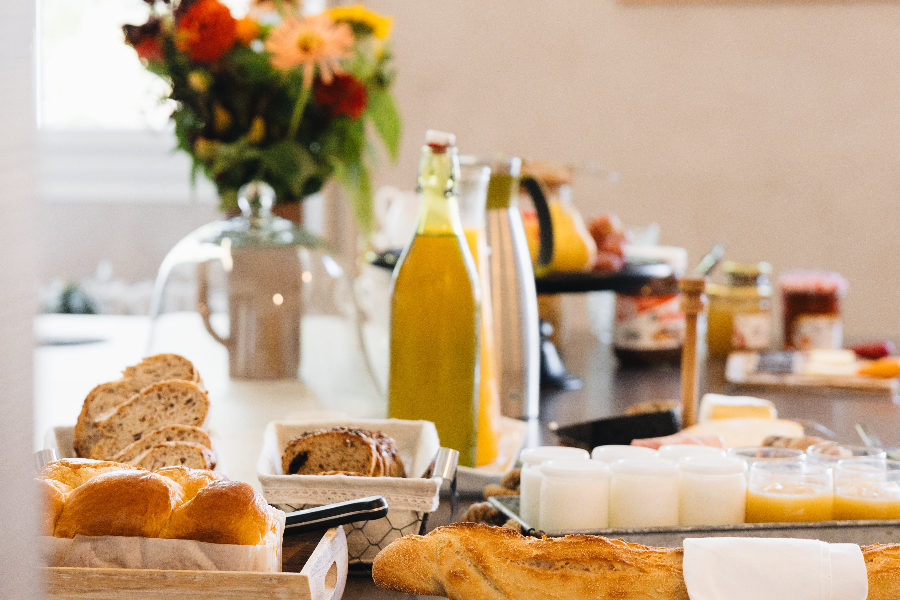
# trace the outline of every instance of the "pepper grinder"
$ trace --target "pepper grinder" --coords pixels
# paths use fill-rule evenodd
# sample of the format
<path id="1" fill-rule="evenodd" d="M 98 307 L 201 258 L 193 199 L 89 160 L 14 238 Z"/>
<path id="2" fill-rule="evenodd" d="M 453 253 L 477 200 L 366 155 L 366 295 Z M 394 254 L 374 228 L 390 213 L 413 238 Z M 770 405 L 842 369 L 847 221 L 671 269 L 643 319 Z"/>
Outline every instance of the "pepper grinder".
<path id="1" fill-rule="evenodd" d="M 679 286 L 682 292 L 681 301 L 681 309 L 685 316 L 686 325 L 681 367 L 682 428 L 689 427 L 697 423 L 697 401 L 699 384 L 697 367 L 698 341 L 698 315 L 705 311 L 708 301 L 704 292 L 706 285 L 706 277 L 688 276 L 679 280 Z"/>

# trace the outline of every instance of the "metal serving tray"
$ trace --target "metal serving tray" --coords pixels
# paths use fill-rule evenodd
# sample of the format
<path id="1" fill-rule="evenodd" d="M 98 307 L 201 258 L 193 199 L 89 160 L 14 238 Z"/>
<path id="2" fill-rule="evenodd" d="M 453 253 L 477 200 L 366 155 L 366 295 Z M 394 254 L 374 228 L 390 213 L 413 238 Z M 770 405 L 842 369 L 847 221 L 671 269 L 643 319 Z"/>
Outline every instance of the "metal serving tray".
<path id="1" fill-rule="evenodd" d="M 519 496 L 496 496 L 489 499 L 490 504 L 521 525 L 523 535 L 557 537 L 572 534 L 600 535 L 609 538 L 622 538 L 629 542 L 662 547 L 681 547 L 685 538 L 710 537 L 751 537 L 815 539 L 831 543 L 854 543 L 860 545 L 900 542 L 900 520 L 833 521 L 808 523 L 770 523 L 711 526 L 690 526 L 592 530 L 561 532 L 536 530 L 519 517 Z"/>

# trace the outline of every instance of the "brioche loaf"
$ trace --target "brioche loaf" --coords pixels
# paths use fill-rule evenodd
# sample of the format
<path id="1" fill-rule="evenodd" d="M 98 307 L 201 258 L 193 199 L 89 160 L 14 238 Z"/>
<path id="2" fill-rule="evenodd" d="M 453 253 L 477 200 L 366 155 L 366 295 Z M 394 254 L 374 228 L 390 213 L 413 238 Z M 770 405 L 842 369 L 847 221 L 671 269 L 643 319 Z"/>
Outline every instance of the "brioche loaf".
<path id="1" fill-rule="evenodd" d="M 382 433 L 341 427 L 331 429 L 308 432 L 287 444 L 282 456 L 282 473 L 287 474 L 318 474 L 333 473 L 358 474 L 364 476 L 382 476 L 405 477 L 405 468 L 397 452 L 394 440 Z"/>
<path id="2" fill-rule="evenodd" d="M 191 362 L 183 357 L 173 354 L 161 354 L 146 358 L 137 365 L 126 368 L 121 379 L 116 381 L 99 385 L 90 392 L 85 400 L 75 428 L 74 444 L 77 455 L 81 457 L 89 457 L 92 448 L 102 436 L 95 423 L 146 387 L 154 383 L 170 380 L 187 380 L 203 385 L 199 374 Z"/>
<path id="3" fill-rule="evenodd" d="M 260 495 L 247 483 L 224 480 L 212 482 L 198 490 L 194 498 L 177 508 L 160 534 L 161 538 L 185 539 L 222 544 L 259 545 L 268 534 L 276 529 L 277 523 L 271 510 Z"/>
<path id="4" fill-rule="evenodd" d="M 207 392 L 194 382 L 173 380 L 154 384 L 146 388 L 118 407 L 109 415 L 96 423 L 103 437 L 91 449 L 91 458 L 113 456 L 145 435 L 163 426 L 175 424 L 198 426 L 203 424 L 207 415 L 209 404 Z"/>
<path id="5" fill-rule="evenodd" d="M 372 572 L 375 583 L 381 587 L 409 594 L 446 596 L 451 600 L 558 600 L 562 599 L 621 600 L 688 600 L 682 569 L 683 549 L 654 548 L 596 536 L 573 535 L 562 538 L 526 538 L 511 530 L 470 523 L 458 523 L 445 527 L 440 527 L 425 536 L 407 536 L 394 541 L 375 558 Z M 870 546 L 862 548 L 868 576 L 869 590 L 867 600 L 897 600 L 900 596 L 900 544 Z"/>
<path id="6" fill-rule="evenodd" d="M 174 441 L 176 442 L 162 442 L 155 445 L 136 457 L 131 463 L 139 467 L 152 471 L 165 467 L 179 465 L 195 469 L 211 469 L 215 466 L 212 453 L 209 449 L 198 443 Z"/>
<path id="7" fill-rule="evenodd" d="M 142 436 L 141 439 L 127 446 L 109 459 L 121 463 L 128 463 L 158 444 L 165 442 L 191 442 L 203 445 L 208 449 L 212 449 L 211 441 L 209 435 L 200 427 L 176 424 L 161 427 Z"/>
<path id="8" fill-rule="evenodd" d="M 76 535 L 101 536 L 157 537 L 177 506 L 181 503 L 183 495 L 180 486 L 170 479 L 142 470 L 121 470 L 98 474 L 73 490 L 67 497 L 54 531 L 55 537 L 71 538 Z"/>
<path id="9" fill-rule="evenodd" d="M 97 463 L 97 468 L 69 461 L 48 464 L 41 473 L 39 484 L 44 503 L 42 526 L 45 534 L 57 537 L 98 536 L 164 537 L 226 544 L 259 545 L 270 532 L 276 531 L 278 523 L 277 513 L 249 484 L 229 481 L 218 473 L 181 467 L 167 467 L 154 473 L 128 465 Z M 59 477 L 76 485 L 71 486 L 55 477 Z"/>

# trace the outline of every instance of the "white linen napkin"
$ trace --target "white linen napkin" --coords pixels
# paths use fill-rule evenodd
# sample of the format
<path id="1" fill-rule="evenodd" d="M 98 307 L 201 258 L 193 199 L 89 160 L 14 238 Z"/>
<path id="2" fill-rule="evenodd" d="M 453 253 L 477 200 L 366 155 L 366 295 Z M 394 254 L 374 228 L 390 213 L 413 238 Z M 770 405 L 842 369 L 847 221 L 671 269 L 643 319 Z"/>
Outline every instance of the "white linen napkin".
<path id="1" fill-rule="evenodd" d="M 830 544 L 814 540 L 750 538 L 690 538 L 684 540 L 683 573 L 690 600 L 866 600 L 868 589 L 867 573 L 862 553 L 858 545 L 850 544 Z"/>

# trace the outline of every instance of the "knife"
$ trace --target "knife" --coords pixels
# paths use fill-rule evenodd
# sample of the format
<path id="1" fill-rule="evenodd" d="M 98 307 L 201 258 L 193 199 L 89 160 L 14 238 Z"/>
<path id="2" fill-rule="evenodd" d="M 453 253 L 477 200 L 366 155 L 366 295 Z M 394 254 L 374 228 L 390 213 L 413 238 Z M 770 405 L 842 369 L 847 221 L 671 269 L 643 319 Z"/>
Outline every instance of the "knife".
<path id="1" fill-rule="evenodd" d="M 317 530 L 327 529 L 341 525 L 357 522 L 379 519 L 387 516 L 388 510 L 388 504 L 384 496 L 371 496 L 363 498 L 306 509 L 295 511 L 287 514 L 284 533 L 285 537 Z"/>

